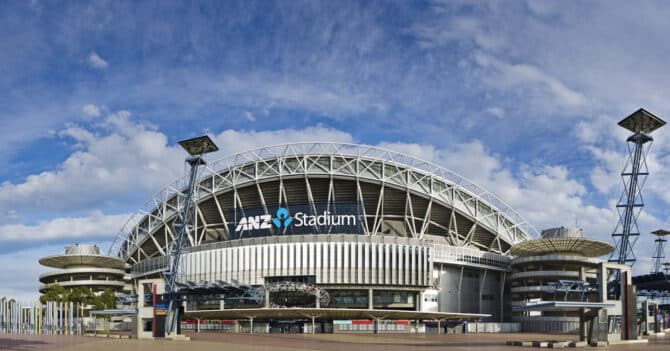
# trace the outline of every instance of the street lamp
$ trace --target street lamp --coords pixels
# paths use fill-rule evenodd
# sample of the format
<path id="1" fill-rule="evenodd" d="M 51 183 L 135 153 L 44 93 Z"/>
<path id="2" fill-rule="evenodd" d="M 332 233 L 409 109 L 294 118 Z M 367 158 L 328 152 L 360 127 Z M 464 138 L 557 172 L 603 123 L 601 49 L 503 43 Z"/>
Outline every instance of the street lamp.
<path id="1" fill-rule="evenodd" d="M 166 336 L 170 336 L 177 331 L 177 325 L 179 317 L 179 309 L 181 301 L 177 293 L 176 282 L 179 267 L 179 263 L 182 249 L 187 241 L 188 231 L 188 223 L 193 216 L 194 210 L 193 195 L 195 192 L 196 184 L 198 184 L 197 177 L 199 167 L 207 164 L 202 157 L 203 154 L 214 152 L 220 150 L 213 141 L 206 135 L 177 142 L 191 155 L 186 160 L 190 167 L 190 171 L 188 187 L 182 205 L 177 218 L 173 223 L 173 229 L 177 234 L 169 249 L 169 264 L 168 269 L 164 274 L 166 285 L 165 290 L 169 303 L 165 323 L 165 330 Z"/>

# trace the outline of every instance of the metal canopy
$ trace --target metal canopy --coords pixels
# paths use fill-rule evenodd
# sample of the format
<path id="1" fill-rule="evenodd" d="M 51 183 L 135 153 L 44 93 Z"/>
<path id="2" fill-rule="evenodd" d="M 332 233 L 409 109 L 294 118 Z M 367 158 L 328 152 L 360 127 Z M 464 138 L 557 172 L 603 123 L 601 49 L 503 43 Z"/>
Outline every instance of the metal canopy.
<path id="1" fill-rule="evenodd" d="M 349 309 L 295 308 L 260 308 L 256 309 L 237 309 L 206 311 L 185 311 L 185 317 L 205 319 L 247 319 L 251 318 L 264 319 L 293 319 L 310 318 L 314 317 L 322 319 L 344 320 L 355 319 L 379 319 L 402 320 L 406 319 L 413 320 L 444 320 L 448 319 L 455 320 L 475 320 L 486 317 L 490 317 L 490 314 L 455 313 L 441 312 L 433 312 L 385 310 Z"/>
<path id="2" fill-rule="evenodd" d="M 586 257 L 598 257 L 608 254 L 613 251 L 614 247 L 610 244 L 602 241 L 584 238 L 566 237 L 561 238 L 553 238 L 525 241 L 513 246 L 510 251 L 512 255 L 521 257 L 551 254 L 568 254 Z"/>
<path id="3" fill-rule="evenodd" d="M 513 307 L 513 312 L 536 311 L 572 311 L 586 308 L 589 309 L 594 309 L 611 308 L 615 306 L 614 304 L 601 302 L 587 302 L 565 301 L 540 301 L 542 302 L 530 303 L 520 306 Z"/>
<path id="4" fill-rule="evenodd" d="M 39 264 L 49 267 L 62 269 L 76 265 L 80 265 L 96 267 L 125 269 L 125 262 L 120 258 L 102 255 L 62 255 L 54 255 L 45 257 L 40 259 Z"/>
<path id="5" fill-rule="evenodd" d="M 663 126 L 666 122 L 661 119 L 648 111 L 642 108 L 641 108 L 636 111 L 630 115 L 619 122 L 618 125 L 634 133 L 649 133 Z"/>
<path id="6" fill-rule="evenodd" d="M 632 278 L 633 284 L 636 285 L 639 290 L 651 290 L 666 291 L 670 291 L 670 276 L 666 275 L 661 272 L 656 272 L 651 274 L 636 276 Z"/>
<path id="7" fill-rule="evenodd" d="M 134 309 L 108 309 L 106 310 L 96 310 L 90 311 L 91 316 L 92 315 L 101 315 L 120 316 L 137 315 L 138 311 Z"/>

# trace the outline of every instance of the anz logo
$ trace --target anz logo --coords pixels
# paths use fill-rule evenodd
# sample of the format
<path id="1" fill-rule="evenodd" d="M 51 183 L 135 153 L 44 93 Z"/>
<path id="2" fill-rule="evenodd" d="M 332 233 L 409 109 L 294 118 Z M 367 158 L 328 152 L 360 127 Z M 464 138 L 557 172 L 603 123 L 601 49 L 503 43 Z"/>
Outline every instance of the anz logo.
<path id="1" fill-rule="evenodd" d="M 276 213 L 276 218 L 273 218 L 269 215 L 264 215 L 250 216 L 242 218 L 236 227 L 235 232 L 263 229 L 271 229 L 272 225 L 280 229 L 283 227 L 286 228 L 292 223 L 293 219 L 289 215 L 287 208 L 279 208 Z"/>
<path id="2" fill-rule="evenodd" d="M 272 219 L 273 224 L 278 228 L 281 228 L 282 226 L 286 228 L 292 223 L 293 219 L 289 217 L 289 213 L 287 209 L 285 208 L 279 208 L 276 213 L 276 218 Z"/>

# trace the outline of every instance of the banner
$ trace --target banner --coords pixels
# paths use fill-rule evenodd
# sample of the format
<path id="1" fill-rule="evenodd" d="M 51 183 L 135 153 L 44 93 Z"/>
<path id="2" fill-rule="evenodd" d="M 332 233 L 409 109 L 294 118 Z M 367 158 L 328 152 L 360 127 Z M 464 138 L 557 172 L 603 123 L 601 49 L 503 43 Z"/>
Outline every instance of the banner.
<path id="1" fill-rule="evenodd" d="M 361 206 L 357 203 L 310 202 L 272 207 L 250 207 L 231 210 L 228 219 L 228 231 L 232 239 L 278 235 L 327 234 L 341 233 L 346 234 L 363 234 L 363 212 Z"/>

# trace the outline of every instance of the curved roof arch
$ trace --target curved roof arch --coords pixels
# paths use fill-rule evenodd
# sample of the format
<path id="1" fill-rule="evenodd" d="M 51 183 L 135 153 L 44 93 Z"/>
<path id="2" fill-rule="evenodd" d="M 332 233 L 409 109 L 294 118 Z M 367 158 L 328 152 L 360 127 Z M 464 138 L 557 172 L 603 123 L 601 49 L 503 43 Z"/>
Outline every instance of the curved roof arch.
<path id="1" fill-rule="evenodd" d="M 226 189 L 232 189 L 248 183 L 256 183 L 270 179 L 295 176 L 339 177 L 378 182 L 385 186 L 399 188 L 453 207 L 463 215 L 471 217 L 474 222 L 480 223 L 505 241 L 513 244 L 538 236 L 537 231 L 516 211 L 503 201 L 483 188 L 454 172 L 431 162 L 390 150 L 371 146 L 342 143 L 312 143 L 302 142 L 263 147 L 232 155 L 210 162 L 202 169 L 196 197 L 200 201 Z M 147 201 L 126 223 L 109 249 L 109 253 L 127 260 L 131 248 L 149 237 L 157 227 L 176 214 L 188 181 L 185 176 L 169 184 Z"/>

